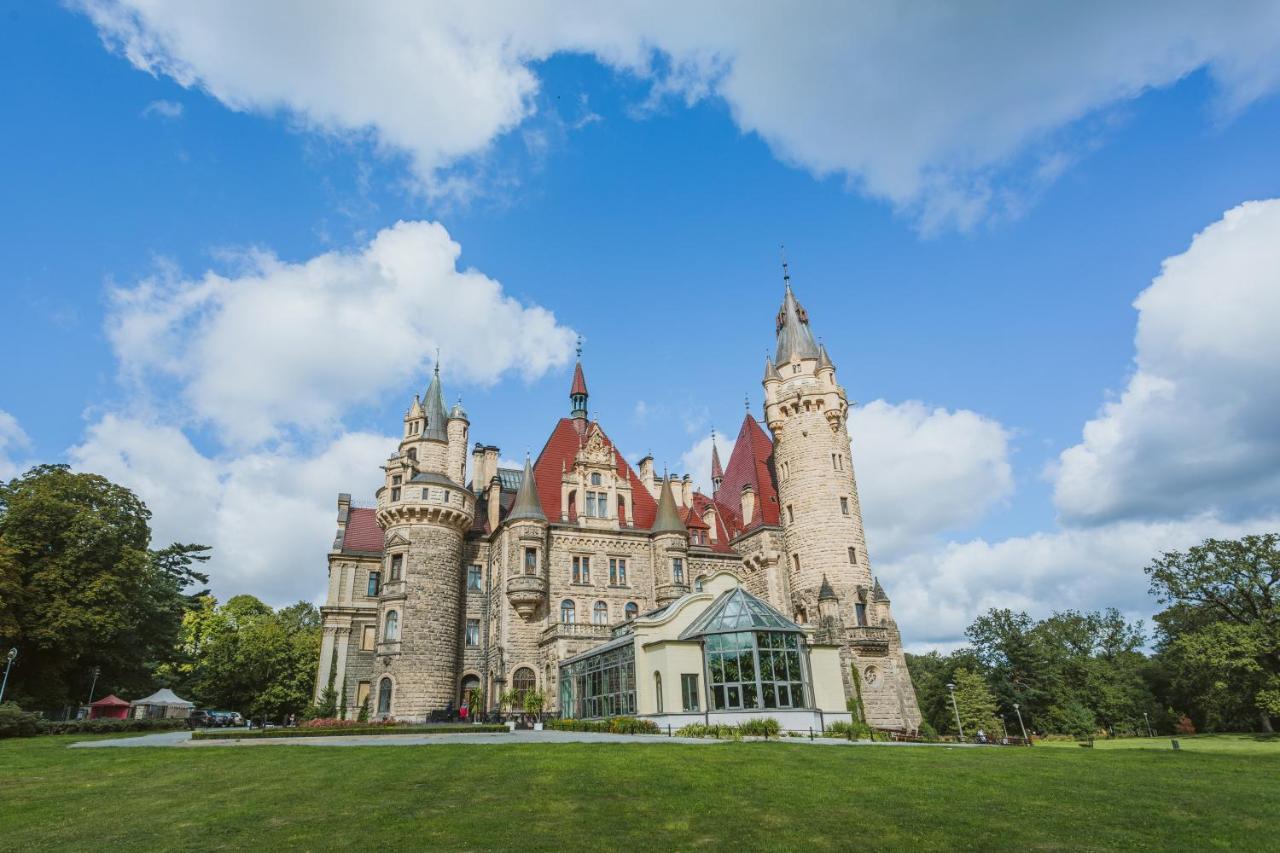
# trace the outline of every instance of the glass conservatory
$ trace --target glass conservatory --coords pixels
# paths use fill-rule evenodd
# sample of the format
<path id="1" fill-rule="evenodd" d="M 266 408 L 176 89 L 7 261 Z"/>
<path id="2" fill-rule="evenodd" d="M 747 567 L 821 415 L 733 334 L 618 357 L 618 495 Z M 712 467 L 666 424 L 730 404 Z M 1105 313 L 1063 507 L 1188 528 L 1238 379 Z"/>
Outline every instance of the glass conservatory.
<path id="1" fill-rule="evenodd" d="M 605 717 L 617 715 L 635 715 L 636 709 L 635 657 L 633 637 L 628 634 L 591 651 L 567 660 L 560 667 L 560 709 L 564 717 Z"/>

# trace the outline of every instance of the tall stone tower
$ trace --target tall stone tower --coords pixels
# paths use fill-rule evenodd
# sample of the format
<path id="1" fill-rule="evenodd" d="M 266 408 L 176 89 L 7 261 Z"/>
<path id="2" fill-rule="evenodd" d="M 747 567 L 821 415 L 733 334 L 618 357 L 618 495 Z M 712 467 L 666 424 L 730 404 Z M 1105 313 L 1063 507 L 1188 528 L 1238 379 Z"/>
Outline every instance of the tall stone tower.
<path id="1" fill-rule="evenodd" d="M 887 596 L 873 575 L 868 557 L 847 427 L 849 404 L 845 390 L 837 382 L 836 369 L 824 347 L 815 342 L 807 314 L 794 295 L 784 263 L 784 299 L 776 319 L 777 348 L 774 359 L 765 361 L 765 419 L 774 439 L 774 460 L 790 605 L 797 622 L 817 624 L 825 641 L 841 644 L 847 695 L 861 697 L 868 721 L 883 727 L 916 728 L 921 718 Z"/>
<path id="2" fill-rule="evenodd" d="M 378 599 L 378 625 L 371 710 L 377 715 L 417 720 L 454 702 L 460 660 L 459 638 L 464 605 L 463 540 L 475 517 L 475 496 L 464 485 L 469 423 L 460 403 L 446 415 L 438 364 L 423 400 L 415 398 L 404 418 L 404 434 L 397 453 L 385 464 L 386 480 L 378 495 L 377 520 L 384 532 L 384 559 Z M 383 681 L 390 678 L 389 707 L 383 707 Z"/>

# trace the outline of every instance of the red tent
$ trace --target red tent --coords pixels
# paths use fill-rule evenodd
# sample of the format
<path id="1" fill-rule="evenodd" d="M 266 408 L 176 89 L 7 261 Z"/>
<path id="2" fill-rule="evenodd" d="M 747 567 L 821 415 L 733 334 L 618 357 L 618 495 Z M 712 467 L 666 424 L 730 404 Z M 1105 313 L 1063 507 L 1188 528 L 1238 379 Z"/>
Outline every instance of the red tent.
<path id="1" fill-rule="evenodd" d="M 113 694 L 91 703 L 89 718 L 94 719 L 102 718 L 115 719 L 127 719 L 130 703 L 117 697 Z"/>

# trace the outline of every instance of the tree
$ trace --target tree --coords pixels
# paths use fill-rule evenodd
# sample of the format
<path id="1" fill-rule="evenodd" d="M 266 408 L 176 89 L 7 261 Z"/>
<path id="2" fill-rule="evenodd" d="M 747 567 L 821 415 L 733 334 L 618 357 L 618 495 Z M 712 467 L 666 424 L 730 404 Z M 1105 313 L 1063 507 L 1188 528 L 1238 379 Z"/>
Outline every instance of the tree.
<path id="1" fill-rule="evenodd" d="M 186 595 L 187 587 L 208 582 L 193 566 L 208 559 L 205 546 L 173 545 L 159 551 L 150 551 L 150 511 L 134 493 L 95 474 L 73 473 L 66 465 L 42 465 L 0 486 L 0 647 L 19 646 L 23 652 L 9 682 L 12 697 L 26 705 L 50 711 L 87 700 L 94 667 L 99 667 L 98 692 L 140 692 L 151 688 L 156 670 L 169 656 L 185 612 L 196 603 L 195 595 Z"/>
<path id="2" fill-rule="evenodd" d="M 1204 717 L 1224 719 L 1232 704 L 1249 708 L 1263 731 L 1273 732 L 1271 717 L 1280 715 L 1280 534 L 1249 535 L 1237 540 L 1209 540 L 1184 552 L 1167 552 L 1147 566 L 1152 595 L 1171 607 L 1156 617 L 1161 633 L 1159 649 L 1168 657 L 1178 685 L 1192 693 Z"/>
<path id="3" fill-rule="evenodd" d="M 958 713 L 962 725 L 968 737 L 974 737 L 980 729 L 989 737 L 994 737 L 999 730 L 996 701 L 983 677 L 964 668 L 955 670 L 954 679 L 954 696 L 955 706 L 951 725 L 946 729 L 954 732 L 954 714 Z"/>

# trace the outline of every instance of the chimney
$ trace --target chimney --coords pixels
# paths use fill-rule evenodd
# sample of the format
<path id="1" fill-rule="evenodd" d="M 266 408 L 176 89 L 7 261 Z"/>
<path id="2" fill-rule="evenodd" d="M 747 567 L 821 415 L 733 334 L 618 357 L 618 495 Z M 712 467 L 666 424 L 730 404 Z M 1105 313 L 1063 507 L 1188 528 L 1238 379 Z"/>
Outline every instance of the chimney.
<path id="1" fill-rule="evenodd" d="M 654 480 L 653 456 L 647 455 L 639 461 L 639 478 L 646 489 L 656 498 L 658 495 L 658 490 Z"/>
<path id="2" fill-rule="evenodd" d="M 681 491 L 682 495 L 682 504 L 687 507 L 692 505 L 693 486 L 691 476 L 686 473 L 683 478 Z"/>
<path id="3" fill-rule="evenodd" d="M 497 446 L 489 445 L 484 448 L 484 463 L 485 467 L 483 484 L 487 487 L 491 479 L 497 475 L 498 467 L 499 448 Z"/>
<path id="4" fill-rule="evenodd" d="M 715 509 L 709 503 L 703 513 L 702 519 L 704 523 L 708 525 L 709 529 L 709 537 L 711 542 L 714 543 L 717 541 L 717 530 Z"/>
<path id="5" fill-rule="evenodd" d="M 496 476 L 492 476 L 488 483 L 487 510 L 487 520 L 490 533 L 496 530 L 500 519 L 500 509 L 501 487 L 500 481 Z"/>
<path id="6" fill-rule="evenodd" d="M 484 445 L 478 442 L 473 446 L 472 457 L 472 491 L 478 495 L 483 492 L 487 487 L 487 481 L 483 477 Z"/>
<path id="7" fill-rule="evenodd" d="M 749 484 L 743 486 L 741 493 L 741 509 L 744 528 L 750 525 L 754 515 L 755 503 L 755 495 L 753 487 Z"/>

